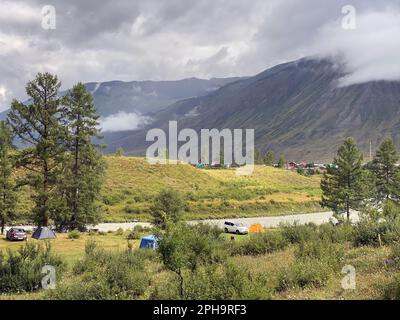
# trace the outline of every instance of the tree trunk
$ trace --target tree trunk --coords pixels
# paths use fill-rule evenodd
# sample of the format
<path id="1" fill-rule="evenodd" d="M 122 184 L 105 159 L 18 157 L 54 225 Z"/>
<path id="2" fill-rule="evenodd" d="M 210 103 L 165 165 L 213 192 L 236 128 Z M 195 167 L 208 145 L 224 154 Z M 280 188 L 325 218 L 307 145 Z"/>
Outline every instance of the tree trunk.
<path id="1" fill-rule="evenodd" d="M 43 174 L 44 178 L 43 185 L 43 198 L 41 212 L 42 215 L 41 220 L 41 226 L 46 227 L 48 226 L 48 210 L 47 206 L 48 200 L 48 188 L 49 172 L 47 160 L 45 160 L 44 165 L 44 170 Z"/>
<path id="2" fill-rule="evenodd" d="M 0 223 L 1 229 L 1 233 L 3 236 L 4 232 L 5 226 L 5 221 L 3 220 L 2 219 Z"/>
<path id="3" fill-rule="evenodd" d="M 73 210 L 71 220 L 71 226 L 74 230 L 78 227 L 77 223 L 78 209 L 78 192 L 79 192 L 78 188 L 76 184 L 79 178 L 79 142 L 80 128 L 79 126 L 81 118 L 79 113 L 78 115 L 78 119 L 77 123 L 78 123 L 75 133 L 75 137 L 74 156 L 73 181 L 74 183 L 72 193 L 73 191 Z"/>
<path id="4" fill-rule="evenodd" d="M 184 294 L 184 279 L 181 273 L 181 270 L 179 270 L 178 275 L 180 279 L 180 297 L 183 298 Z"/>

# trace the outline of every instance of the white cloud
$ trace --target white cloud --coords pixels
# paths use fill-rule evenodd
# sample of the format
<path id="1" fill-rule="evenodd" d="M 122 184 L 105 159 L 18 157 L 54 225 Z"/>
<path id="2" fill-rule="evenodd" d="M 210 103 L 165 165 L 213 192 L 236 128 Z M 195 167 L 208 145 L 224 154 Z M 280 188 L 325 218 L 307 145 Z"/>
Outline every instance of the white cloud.
<path id="1" fill-rule="evenodd" d="M 1 85 L 0 86 L 0 105 L 3 102 L 7 101 L 9 98 L 11 94 L 12 93 L 8 91 L 5 86 Z"/>
<path id="2" fill-rule="evenodd" d="M 134 130 L 138 129 L 143 126 L 151 122 L 151 118 L 146 116 L 141 115 L 137 113 L 127 113 L 121 111 L 117 113 L 100 119 L 100 126 L 103 132 L 116 132 Z"/>
<path id="3" fill-rule="evenodd" d="M 49 71 L 57 74 L 63 82 L 63 89 L 67 89 L 77 82 L 100 82 L 110 80 L 173 80 L 189 77 L 202 77 L 246 76 L 255 74 L 273 65 L 310 55 L 341 55 L 350 74 L 341 84 L 349 84 L 378 79 L 395 80 L 399 75 L 399 46 L 400 0 L 352 0 L 351 4 L 357 9 L 358 30 L 346 31 L 341 28 L 342 6 L 349 4 L 349 0 L 330 0 L 323 3 L 319 0 L 255 0 L 251 1 L 235 0 L 179 0 L 159 1 L 119 0 L 117 7 L 113 2 L 90 0 L 52 1 L 57 13 L 57 30 L 42 30 L 40 18 L 42 4 L 40 0 L 12 1 L 0 0 L 0 81 L 20 100 L 26 99 L 24 86 L 38 72 Z M 0 101 L 0 110 L 8 109 L 11 96 Z"/>
<path id="4" fill-rule="evenodd" d="M 340 56 L 345 63 L 348 74 L 341 82 L 342 86 L 378 80 L 384 80 L 391 81 L 400 80 L 400 12 L 386 11 L 382 12 L 375 12 L 360 14 L 357 19 L 357 30 L 345 30 L 340 28 L 340 21 L 328 25 L 323 28 L 314 44 L 316 52 L 323 56 L 334 55 Z"/>

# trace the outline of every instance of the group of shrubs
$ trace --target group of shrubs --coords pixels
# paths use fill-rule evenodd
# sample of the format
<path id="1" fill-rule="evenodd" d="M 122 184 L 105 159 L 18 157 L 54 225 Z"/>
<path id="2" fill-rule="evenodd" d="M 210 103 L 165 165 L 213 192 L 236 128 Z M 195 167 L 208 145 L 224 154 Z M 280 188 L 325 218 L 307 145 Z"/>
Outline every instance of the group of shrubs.
<path id="1" fill-rule="evenodd" d="M 386 216 L 384 210 L 383 214 L 377 215 L 370 215 L 363 217 L 359 223 L 355 226 L 354 231 L 354 236 L 353 241 L 355 246 L 374 246 L 389 245 L 400 241 L 400 216 Z"/>
<path id="2" fill-rule="evenodd" d="M 47 265 L 54 267 L 57 277 L 61 275 L 65 268 L 63 261 L 51 251 L 51 247 L 50 242 L 46 242 L 45 246 L 29 243 L 21 247 L 16 251 L 7 250 L 6 253 L 0 252 L 0 293 L 13 293 L 32 292 L 41 288 L 41 282 L 45 275 L 42 272 L 43 267 Z"/>
<path id="3" fill-rule="evenodd" d="M 175 298 L 182 298 L 186 300 L 263 300 L 267 300 L 272 299 L 273 291 L 267 284 L 267 279 L 266 275 L 260 274 L 254 274 L 245 268 L 231 263 L 225 262 L 216 267 L 211 265 L 202 266 L 192 273 L 188 273 L 183 297 L 178 296 Z"/>
<path id="4" fill-rule="evenodd" d="M 206 299 L 215 300 L 244 299 L 271 299 L 271 291 L 267 286 L 265 276 L 255 275 L 242 266 L 233 264 L 228 258 L 231 253 L 231 244 L 222 233 L 221 229 L 204 224 L 190 225 L 182 223 L 168 225 L 164 233 L 160 235 L 159 252 L 162 263 L 169 275 L 163 281 L 155 283 L 151 295 L 151 299 L 181 299 L 202 300 Z"/>
<path id="5" fill-rule="evenodd" d="M 272 232 L 256 234 L 251 235 L 245 240 L 240 242 L 232 241 L 230 248 L 231 255 L 254 255 L 252 256 L 262 255 L 275 252 L 276 251 L 283 250 L 290 243 L 284 236 L 281 232 L 277 231 L 278 232 Z"/>
<path id="6" fill-rule="evenodd" d="M 295 257 L 296 259 L 293 265 L 281 272 L 278 277 L 278 284 L 276 289 L 279 291 L 295 288 L 317 287 L 323 287 L 331 277 L 340 272 L 343 261 L 344 255 L 343 247 L 328 241 L 315 238 L 310 240 L 302 240 L 298 245 L 295 251 Z"/>
<path id="7" fill-rule="evenodd" d="M 146 267 L 146 262 L 154 258 L 154 253 L 135 250 L 130 246 L 125 250 L 121 252 L 111 252 L 97 247 L 95 241 L 89 241 L 86 244 L 84 257 L 76 263 L 73 269 L 74 280 L 65 281 L 60 283 L 55 290 L 48 291 L 47 298 L 51 299 L 72 300 L 104 300 L 127 299 L 133 299 L 143 295 L 150 283 L 150 277 Z"/>
<path id="8" fill-rule="evenodd" d="M 277 276 L 276 291 L 283 291 L 295 288 L 318 287 L 324 286 L 331 278 L 340 274 L 341 269 L 344 265 L 344 244 L 349 243 L 355 246 L 370 245 L 376 245 L 384 243 L 391 243 L 397 239 L 396 232 L 396 224 L 388 226 L 387 222 L 379 221 L 380 229 L 364 226 L 371 221 L 366 216 L 354 225 L 349 222 L 337 223 L 329 223 L 318 225 L 312 223 L 303 225 L 296 224 L 282 225 L 280 229 L 264 233 L 251 235 L 245 241 L 232 241 L 230 245 L 230 255 L 262 255 L 282 250 L 291 245 L 295 247 L 295 258 L 294 262 L 283 267 Z M 383 239 L 380 243 L 378 239 Z"/>

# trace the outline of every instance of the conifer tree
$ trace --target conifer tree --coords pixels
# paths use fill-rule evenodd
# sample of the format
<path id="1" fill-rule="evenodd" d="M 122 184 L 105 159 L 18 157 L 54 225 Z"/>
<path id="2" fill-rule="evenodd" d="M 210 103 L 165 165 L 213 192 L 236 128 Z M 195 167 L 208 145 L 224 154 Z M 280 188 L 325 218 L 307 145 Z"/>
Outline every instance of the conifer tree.
<path id="1" fill-rule="evenodd" d="M 264 164 L 268 166 L 273 166 L 275 158 L 275 156 L 273 152 L 274 151 L 269 150 L 266 154 L 264 158 Z"/>
<path id="2" fill-rule="evenodd" d="M 63 120 L 63 112 L 60 99 L 58 92 L 61 84 L 58 80 L 57 76 L 46 73 L 39 73 L 34 80 L 27 83 L 26 92 L 30 98 L 29 102 L 25 104 L 14 99 L 8 117 L 8 121 L 14 133 L 26 147 L 19 154 L 16 165 L 25 168 L 27 172 L 26 183 L 30 185 L 35 192 L 34 197 L 35 207 L 33 211 L 35 219 L 39 226 L 47 226 L 52 213 L 56 212 L 58 204 L 54 194 L 58 181 L 60 165 L 59 165 L 64 153 L 62 145 L 62 133 L 65 127 Z"/>
<path id="3" fill-rule="evenodd" d="M 12 135 L 10 129 L 4 121 L 0 121 L 0 222 L 1 234 L 4 234 L 5 225 L 15 217 L 16 196 L 15 185 L 12 178 L 13 169 L 14 165 L 14 161 L 12 153 L 13 146 L 12 145 Z"/>
<path id="4" fill-rule="evenodd" d="M 282 154 L 279 159 L 278 163 L 278 167 L 280 168 L 284 168 L 286 164 L 286 160 L 284 155 Z"/>
<path id="5" fill-rule="evenodd" d="M 381 144 L 372 163 L 372 170 L 375 176 L 376 186 L 377 190 L 378 200 L 381 201 L 389 199 L 394 199 L 398 197 L 397 189 L 400 184 L 399 176 L 398 174 L 399 170 L 397 166 L 396 166 L 399 159 L 397 151 L 395 146 L 392 140 L 388 138 Z"/>
<path id="6" fill-rule="evenodd" d="M 64 100 L 67 125 L 68 130 L 65 138 L 66 144 L 66 158 L 63 170 L 63 182 L 60 186 L 61 193 L 65 196 L 66 212 L 58 224 L 66 224 L 73 229 L 82 228 L 87 224 L 92 224 L 98 222 L 100 215 L 100 211 L 97 205 L 97 201 L 99 197 L 105 166 L 101 153 L 99 151 L 99 146 L 94 144 L 94 138 L 99 139 L 98 122 L 99 115 L 97 115 L 92 96 L 86 89 L 82 83 L 77 83 L 66 96 Z"/>
<path id="7" fill-rule="evenodd" d="M 359 209 L 364 200 L 368 199 L 368 193 L 372 191 L 369 173 L 363 169 L 362 165 L 363 157 L 353 138 L 347 138 L 339 149 L 337 155 L 334 160 L 327 173 L 325 173 L 321 183 L 321 188 L 323 192 L 321 205 L 331 209 L 337 214 L 345 212 L 349 221 L 350 218 L 350 211 L 353 209 Z"/>

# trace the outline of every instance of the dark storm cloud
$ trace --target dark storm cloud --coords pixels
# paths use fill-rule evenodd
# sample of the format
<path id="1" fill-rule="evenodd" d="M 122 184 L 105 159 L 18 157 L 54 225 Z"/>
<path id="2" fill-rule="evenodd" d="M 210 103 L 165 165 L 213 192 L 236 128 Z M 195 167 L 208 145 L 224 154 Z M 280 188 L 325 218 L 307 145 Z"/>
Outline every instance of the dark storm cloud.
<path id="1" fill-rule="evenodd" d="M 236 0 L 149 0 L 145 1 L 125 0 L 106 1 L 88 0 L 50 0 L 45 3 L 39 0 L 23 1 L 0 0 L 0 109 L 7 108 L 12 97 L 24 98 L 24 84 L 39 71 L 48 71 L 57 73 L 67 87 L 78 81 L 103 81 L 113 79 L 129 80 L 152 79 L 175 79 L 194 76 L 201 77 L 251 75 L 277 63 L 309 55 L 341 56 L 348 67 L 350 76 L 343 80 L 343 85 L 377 79 L 400 79 L 399 55 L 400 51 L 400 0 L 377 1 L 373 0 L 254 0 L 250 1 Z M 341 29 L 342 9 L 343 5 L 353 5 L 357 10 L 357 29 L 349 31 Z M 57 30 L 44 30 L 41 26 L 41 11 L 43 5 L 53 5 L 56 10 Z"/>

